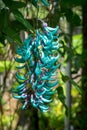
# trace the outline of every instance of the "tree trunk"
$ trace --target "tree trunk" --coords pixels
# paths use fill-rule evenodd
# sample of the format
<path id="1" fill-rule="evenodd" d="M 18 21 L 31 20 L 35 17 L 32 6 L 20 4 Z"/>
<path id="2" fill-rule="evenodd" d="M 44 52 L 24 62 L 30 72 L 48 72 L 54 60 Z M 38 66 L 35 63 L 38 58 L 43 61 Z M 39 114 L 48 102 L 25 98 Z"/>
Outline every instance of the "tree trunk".
<path id="1" fill-rule="evenodd" d="M 81 111 L 81 130 L 86 130 L 87 128 L 87 3 L 86 5 L 87 1 L 85 0 L 84 1 L 83 8 L 82 8 L 83 22 L 83 49 L 82 58 L 83 62 L 82 73 L 82 88 L 83 92 L 82 99 L 82 103 L 81 108 L 82 106 Z"/>
<path id="2" fill-rule="evenodd" d="M 68 81 L 66 83 L 66 105 L 68 109 L 68 114 L 65 118 L 65 129 L 63 130 L 70 130 L 70 126 L 71 112 L 71 83 L 72 82 Z M 69 36 L 67 40 L 68 40 L 67 47 L 71 49 L 72 43 L 72 32 L 71 23 L 68 23 L 66 20 L 66 33 L 70 35 Z M 72 62 L 70 58 L 69 57 L 69 61 L 67 63 L 66 70 L 66 74 L 71 80 L 71 66 Z M 68 53 L 66 54 L 70 57 L 70 53 Z"/>

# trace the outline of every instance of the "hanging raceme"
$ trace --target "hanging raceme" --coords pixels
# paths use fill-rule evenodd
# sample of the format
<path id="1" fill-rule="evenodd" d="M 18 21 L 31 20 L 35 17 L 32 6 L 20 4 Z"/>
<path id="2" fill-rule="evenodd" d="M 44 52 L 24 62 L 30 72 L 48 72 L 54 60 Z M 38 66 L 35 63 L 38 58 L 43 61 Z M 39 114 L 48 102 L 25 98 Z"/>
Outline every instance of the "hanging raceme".
<path id="1" fill-rule="evenodd" d="M 48 111 L 49 107 L 48 106 L 48 102 L 49 104 L 52 100 L 51 97 L 56 91 L 55 86 L 58 85 L 58 80 L 56 79 L 57 71 L 56 71 L 59 66 L 58 59 L 59 59 L 59 55 L 58 51 L 59 47 L 58 36 L 58 27 L 54 28 L 49 27 L 46 23 L 42 21 L 42 31 L 37 29 L 36 31 L 36 35 L 37 36 L 29 35 L 28 39 L 25 40 L 23 45 L 22 47 L 18 46 L 16 50 L 18 57 L 15 58 L 16 62 L 21 63 L 21 64 L 22 65 L 17 67 L 18 71 L 16 74 L 16 77 L 17 81 L 19 84 L 20 85 L 15 88 L 13 88 L 12 93 L 14 98 L 19 99 L 22 104 L 23 104 L 22 109 L 29 108 L 30 105 L 44 112 Z M 25 73 L 23 74 L 22 72 L 24 71 Z M 24 70 L 25 68 L 25 72 Z"/>

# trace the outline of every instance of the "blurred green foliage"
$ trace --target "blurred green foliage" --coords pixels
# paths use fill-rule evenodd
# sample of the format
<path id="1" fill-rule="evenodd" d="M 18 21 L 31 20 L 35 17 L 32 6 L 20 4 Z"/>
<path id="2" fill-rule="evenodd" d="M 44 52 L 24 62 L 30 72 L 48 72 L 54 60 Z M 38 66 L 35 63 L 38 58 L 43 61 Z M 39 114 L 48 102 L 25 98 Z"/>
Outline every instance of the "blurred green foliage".
<path id="1" fill-rule="evenodd" d="M 55 0 L 55 2 L 48 0 L 51 4 L 50 8 L 45 8 L 40 2 L 40 6 L 38 15 L 39 19 L 43 19 L 44 20 L 48 22 L 50 26 L 55 27 L 53 26 L 59 25 L 60 27 L 60 46 L 61 44 L 60 53 L 61 56 L 60 61 L 61 64 L 60 71 L 58 71 L 58 77 L 60 82 L 57 91 L 56 95 L 54 97 L 53 103 L 51 104 L 50 111 L 46 113 L 42 113 L 31 109 L 26 111 L 21 111 L 16 101 L 15 106 L 15 108 L 11 108 L 10 100 L 12 99 L 11 95 L 9 96 L 9 100 L 6 100 L 5 95 L 6 91 L 10 94 L 9 90 L 14 86 L 15 87 L 16 86 L 12 84 L 16 84 L 14 75 L 15 71 L 16 63 L 14 63 L 15 51 L 15 46 L 18 45 L 22 45 L 22 40 L 20 37 L 20 33 L 21 31 L 25 31 L 29 34 L 33 34 L 35 33 L 37 18 L 37 10 L 36 5 L 31 1 L 33 0 L 1 0 L 0 3 L 0 80 L 3 79 L 3 81 L 6 81 L 6 84 L 2 83 L 0 83 L 0 93 L 1 91 L 0 97 L 6 104 L 3 104 L 2 100 L 0 100 L 0 129 L 2 130 L 6 129 L 7 130 L 21 130 L 19 129 L 28 130 L 36 130 L 38 127 L 38 130 L 62 130 L 64 129 L 65 107 L 67 111 L 67 108 L 65 104 L 65 82 L 69 80 L 71 81 L 72 85 L 72 93 L 71 91 L 72 99 L 72 103 L 71 113 L 72 117 L 70 121 L 74 128 L 76 129 L 80 127 L 80 124 L 78 120 L 78 114 L 80 114 L 81 107 L 80 109 L 81 96 L 82 90 L 80 89 L 81 85 L 81 71 L 83 62 L 82 61 L 82 34 L 81 30 L 82 26 L 82 0 L 60 0 L 62 1 Z M 66 33 L 66 20 L 70 23 L 72 31 L 72 49 L 67 46 L 68 39 L 69 39 L 71 34 Z M 67 62 L 71 60 L 72 58 L 72 79 L 70 79 L 66 76 L 65 71 L 65 67 Z M 6 106 L 5 105 L 7 104 L 8 110 L 8 114 L 6 109 L 5 111 Z M 39 20 L 38 21 L 38 28 L 40 28 Z M 12 73 L 11 77 L 8 73 Z M 7 88 L 7 90 L 5 89 L 3 88 Z M 12 56 L 11 58 L 9 57 Z M 14 111 L 11 110 L 13 109 Z"/>

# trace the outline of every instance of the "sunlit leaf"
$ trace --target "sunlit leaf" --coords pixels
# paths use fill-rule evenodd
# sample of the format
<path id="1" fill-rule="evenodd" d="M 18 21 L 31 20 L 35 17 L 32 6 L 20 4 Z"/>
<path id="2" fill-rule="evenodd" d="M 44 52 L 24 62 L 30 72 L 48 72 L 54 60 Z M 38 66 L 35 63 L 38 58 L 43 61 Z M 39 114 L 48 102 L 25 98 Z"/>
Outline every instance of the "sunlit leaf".
<path id="1" fill-rule="evenodd" d="M 74 80 L 70 79 L 70 81 L 80 94 L 82 94 L 82 90 L 78 84 L 78 82 L 77 84 Z"/>

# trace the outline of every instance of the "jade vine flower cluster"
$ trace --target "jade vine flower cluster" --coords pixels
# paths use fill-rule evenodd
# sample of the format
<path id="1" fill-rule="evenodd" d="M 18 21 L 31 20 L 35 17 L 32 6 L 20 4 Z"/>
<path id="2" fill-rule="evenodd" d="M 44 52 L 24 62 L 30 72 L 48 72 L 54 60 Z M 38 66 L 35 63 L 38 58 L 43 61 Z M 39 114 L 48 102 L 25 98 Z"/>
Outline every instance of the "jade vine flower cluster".
<path id="1" fill-rule="evenodd" d="M 51 97 L 55 92 L 56 91 L 55 86 L 59 85 L 58 84 L 58 81 L 56 77 L 57 73 L 57 69 L 59 66 L 58 60 L 59 56 L 58 49 L 59 49 L 58 36 L 58 27 L 54 28 L 49 27 L 46 22 L 42 22 L 42 32 L 41 30 L 37 30 L 36 32 L 36 36 L 29 35 L 28 39 L 25 40 L 23 46 L 18 46 L 16 50 L 17 55 L 19 55 L 14 59 L 22 66 L 18 66 L 18 71 L 16 74 L 16 78 L 19 84 L 16 88 L 13 88 L 12 93 L 14 98 L 19 99 L 23 104 L 22 109 L 28 108 L 31 104 L 34 108 L 37 108 L 44 112 L 48 111 L 49 108 L 47 104 L 51 102 L 52 101 Z"/>

